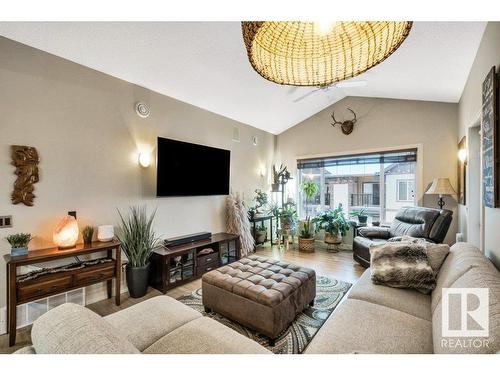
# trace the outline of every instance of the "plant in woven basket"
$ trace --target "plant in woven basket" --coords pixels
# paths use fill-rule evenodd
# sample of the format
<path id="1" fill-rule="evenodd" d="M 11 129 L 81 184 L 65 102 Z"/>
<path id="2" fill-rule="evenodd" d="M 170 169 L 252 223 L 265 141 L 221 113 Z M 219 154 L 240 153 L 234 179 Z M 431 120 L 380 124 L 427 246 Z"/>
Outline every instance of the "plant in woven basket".
<path id="1" fill-rule="evenodd" d="M 82 231 L 83 241 L 84 239 L 84 244 L 91 244 L 92 242 L 94 231 L 95 230 L 93 226 L 90 226 L 88 225 L 84 227 Z"/>
<path id="2" fill-rule="evenodd" d="M 318 185 L 312 181 L 306 181 L 299 185 L 306 198 L 306 219 L 303 224 L 303 227 L 301 233 L 301 238 L 312 238 L 314 233 L 309 212 L 310 207 L 309 206 L 310 200 L 315 197 L 318 191 Z"/>
<path id="3" fill-rule="evenodd" d="M 337 208 L 331 209 L 320 214 L 312 220 L 316 225 L 317 223 L 316 231 L 323 230 L 325 231 L 325 242 L 329 242 L 327 241 L 328 235 L 335 237 L 340 237 L 345 235 L 350 228 L 350 226 L 344 214 L 343 209 L 341 203 Z"/>
<path id="4" fill-rule="evenodd" d="M 4 238 L 8 241 L 12 248 L 23 248 L 27 247 L 32 238 L 31 234 L 27 233 L 20 233 L 18 234 L 13 234 L 6 237 Z"/>
<path id="5" fill-rule="evenodd" d="M 150 256 L 158 241 L 158 239 L 153 229 L 153 223 L 156 213 L 156 209 L 152 214 L 148 216 L 145 205 L 140 207 L 130 207 L 129 212 L 127 216 L 123 216 L 118 209 L 121 222 L 119 228 L 117 237 L 121 243 L 121 247 L 128 259 L 128 263 L 126 267 L 126 274 L 127 284 L 131 297 L 136 298 L 144 296 L 147 291 L 148 278 L 150 262 Z"/>

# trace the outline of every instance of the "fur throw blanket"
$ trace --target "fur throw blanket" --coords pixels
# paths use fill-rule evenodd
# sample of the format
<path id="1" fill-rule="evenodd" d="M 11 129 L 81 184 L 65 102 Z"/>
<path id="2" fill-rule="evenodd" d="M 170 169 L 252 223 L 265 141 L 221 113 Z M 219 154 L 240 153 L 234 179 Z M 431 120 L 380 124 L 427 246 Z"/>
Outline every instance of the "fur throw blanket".
<path id="1" fill-rule="evenodd" d="M 434 269 L 430 266 L 425 243 L 400 241 L 400 242 L 390 242 L 370 248 L 371 258 L 371 279 L 373 283 L 398 288 L 413 288 L 423 293 L 428 294 L 435 288 L 436 284 Z"/>

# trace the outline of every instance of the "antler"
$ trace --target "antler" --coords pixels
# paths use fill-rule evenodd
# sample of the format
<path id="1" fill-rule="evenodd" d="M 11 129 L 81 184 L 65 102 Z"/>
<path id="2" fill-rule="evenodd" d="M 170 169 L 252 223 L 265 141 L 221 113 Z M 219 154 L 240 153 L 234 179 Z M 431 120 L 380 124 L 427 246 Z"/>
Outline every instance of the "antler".
<path id="1" fill-rule="evenodd" d="M 343 125 L 342 124 L 342 122 L 337 121 L 334 116 L 334 111 L 332 111 L 331 117 L 333 120 L 335 122 L 330 125 L 335 126 L 337 124 Z"/>
<path id="2" fill-rule="evenodd" d="M 354 116 L 354 119 L 351 121 L 354 123 L 356 123 L 357 119 L 356 115 L 354 111 L 352 109 L 348 108 L 348 110 L 352 112 Z"/>

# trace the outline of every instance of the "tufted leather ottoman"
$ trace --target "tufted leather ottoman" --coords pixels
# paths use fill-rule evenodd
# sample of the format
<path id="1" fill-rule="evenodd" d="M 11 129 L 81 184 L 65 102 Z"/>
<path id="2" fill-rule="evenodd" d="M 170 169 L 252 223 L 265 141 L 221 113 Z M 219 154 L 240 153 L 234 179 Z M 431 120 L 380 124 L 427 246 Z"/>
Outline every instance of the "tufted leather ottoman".
<path id="1" fill-rule="evenodd" d="M 314 270 L 279 261 L 253 255 L 204 274 L 202 278 L 202 294 L 203 302 L 206 311 L 215 311 L 227 317 L 259 332 L 267 336 L 270 340 L 271 345 L 274 345 L 274 339 L 293 322 L 297 314 L 308 306 L 313 304 L 316 293 L 316 276 Z"/>

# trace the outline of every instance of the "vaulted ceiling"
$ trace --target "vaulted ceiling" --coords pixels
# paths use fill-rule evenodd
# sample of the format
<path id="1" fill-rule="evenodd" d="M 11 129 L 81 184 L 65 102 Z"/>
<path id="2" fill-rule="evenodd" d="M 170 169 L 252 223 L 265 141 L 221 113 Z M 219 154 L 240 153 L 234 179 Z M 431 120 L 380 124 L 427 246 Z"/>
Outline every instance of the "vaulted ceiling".
<path id="1" fill-rule="evenodd" d="M 327 91 L 320 90 L 296 101 L 314 89 L 282 86 L 266 81 L 253 70 L 248 61 L 242 39 L 240 22 L 160 22 L 118 23 L 114 22 L 92 23 L 26 23 L 0 23 L 0 35 L 20 42 L 177 99 L 275 134 L 282 132 L 347 96 L 359 96 L 453 102 L 458 102 L 479 45 L 486 23 L 482 22 L 415 22 L 408 38 L 398 50 L 381 64 L 353 79 L 366 81 L 366 87 L 334 88 Z"/>

